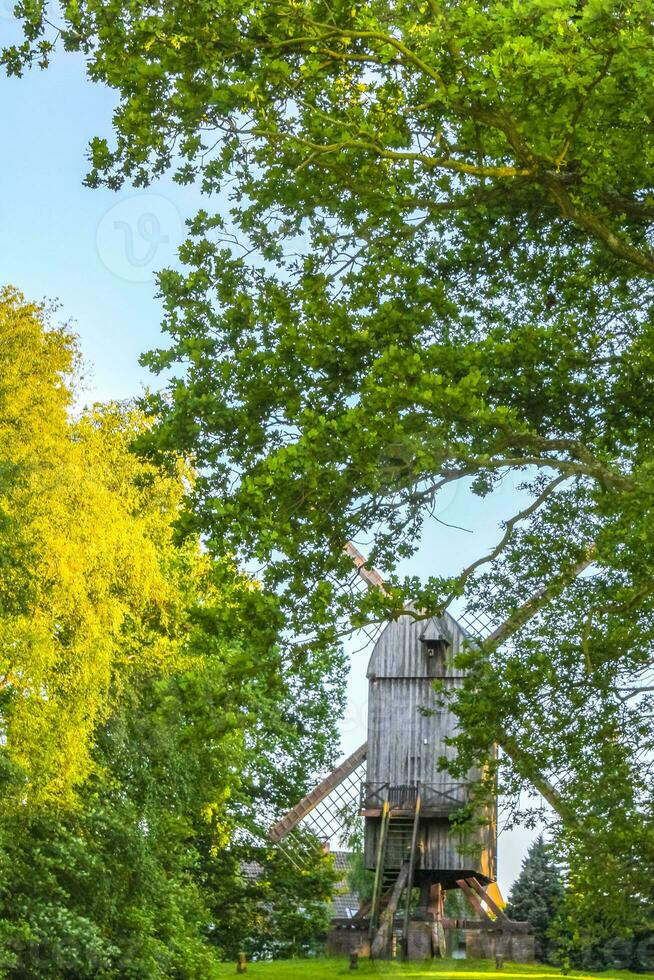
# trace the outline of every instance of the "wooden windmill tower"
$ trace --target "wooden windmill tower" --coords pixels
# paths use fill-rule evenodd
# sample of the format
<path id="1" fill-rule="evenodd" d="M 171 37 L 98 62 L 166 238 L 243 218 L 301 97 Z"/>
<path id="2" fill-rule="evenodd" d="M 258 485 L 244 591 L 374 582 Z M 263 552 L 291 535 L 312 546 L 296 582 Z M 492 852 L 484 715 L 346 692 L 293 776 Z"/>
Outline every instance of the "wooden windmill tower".
<path id="1" fill-rule="evenodd" d="M 303 821 L 313 819 L 312 831 L 318 840 L 333 837 L 339 812 L 357 791 L 359 812 L 364 819 L 364 859 L 366 868 L 374 872 L 373 900 L 353 920 L 335 921 L 331 944 L 340 951 L 369 950 L 373 957 L 389 957 L 400 939 L 400 948 L 408 959 L 422 959 L 445 955 L 448 931 L 466 929 L 475 955 L 492 955 L 501 951 L 516 959 L 533 959 L 533 941 L 524 923 L 511 922 L 502 910 L 502 901 L 496 887 L 496 802 L 479 813 L 473 838 L 453 834 L 451 818 L 469 800 L 471 787 L 482 778 L 480 770 L 471 770 L 464 781 L 456 782 L 440 768 L 439 759 L 452 751 L 446 741 L 456 733 L 456 718 L 438 698 L 433 683 L 439 680 L 446 690 L 462 683 L 464 674 L 454 665 L 456 655 L 471 635 L 447 613 L 442 618 L 416 619 L 408 609 L 406 615 L 387 625 L 374 646 L 367 670 L 369 685 L 368 740 L 271 829 L 270 838 L 284 847 Z M 473 919 L 457 920 L 445 918 L 444 903 L 446 890 L 460 888 L 477 916 Z M 382 587 L 377 574 L 363 570 L 368 585 Z M 363 559 L 351 549 L 355 563 L 363 565 Z M 403 899 L 404 910 L 397 914 Z"/>
<path id="2" fill-rule="evenodd" d="M 361 812 L 365 819 L 365 866 L 376 873 L 369 920 L 372 955 L 388 956 L 397 908 L 403 894 L 406 899 L 401 931 L 405 954 L 412 960 L 446 953 L 446 931 L 458 926 L 444 915 L 445 891 L 460 887 L 480 918 L 459 923 L 460 928 L 498 930 L 523 933 L 525 926 L 509 922 L 501 909 L 499 892 L 486 889 L 496 876 L 496 801 L 478 814 L 474 829 L 463 837 L 452 832 L 451 817 L 469 801 L 471 787 L 483 777 L 479 770 L 471 770 L 464 781 L 454 782 L 449 774 L 441 769 L 438 761 L 452 753 L 447 740 L 456 734 L 457 719 L 435 692 L 434 681 L 440 682 L 446 690 L 461 685 L 464 676 L 453 661 L 469 636 L 451 616 L 416 621 L 408 615 L 388 625 L 374 647 L 368 667 L 369 700 L 366 780 L 362 783 Z M 406 897 L 419 888 L 418 903 L 412 908 Z"/>

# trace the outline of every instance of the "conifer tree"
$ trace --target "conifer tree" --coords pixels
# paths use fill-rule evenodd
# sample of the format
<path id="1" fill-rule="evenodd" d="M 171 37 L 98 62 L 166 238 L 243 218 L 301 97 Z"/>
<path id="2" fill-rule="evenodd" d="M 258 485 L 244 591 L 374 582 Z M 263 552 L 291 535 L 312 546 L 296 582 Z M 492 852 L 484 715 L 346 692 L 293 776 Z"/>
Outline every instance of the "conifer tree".
<path id="1" fill-rule="evenodd" d="M 557 906 L 563 897 L 564 891 L 560 870 L 551 856 L 549 848 L 541 834 L 531 846 L 523 862 L 520 874 L 513 886 L 509 898 L 507 912 L 512 918 L 529 922 L 535 935 L 537 959 L 548 962 L 554 950 L 554 943 L 549 937 L 549 928 L 555 914 Z"/>

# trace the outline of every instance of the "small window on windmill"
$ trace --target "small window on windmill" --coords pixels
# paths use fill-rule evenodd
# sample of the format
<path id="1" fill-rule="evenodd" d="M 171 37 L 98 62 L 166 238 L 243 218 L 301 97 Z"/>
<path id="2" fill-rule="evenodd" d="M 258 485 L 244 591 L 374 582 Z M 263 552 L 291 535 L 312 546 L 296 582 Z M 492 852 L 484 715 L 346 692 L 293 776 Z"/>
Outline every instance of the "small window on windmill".
<path id="1" fill-rule="evenodd" d="M 433 618 L 429 620 L 425 629 L 420 637 L 423 654 L 427 664 L 427 671 L 429 676 L 442 676 L 445 672 L 447 652 L 451 646 L 451 640 L 441 620 Z"/>

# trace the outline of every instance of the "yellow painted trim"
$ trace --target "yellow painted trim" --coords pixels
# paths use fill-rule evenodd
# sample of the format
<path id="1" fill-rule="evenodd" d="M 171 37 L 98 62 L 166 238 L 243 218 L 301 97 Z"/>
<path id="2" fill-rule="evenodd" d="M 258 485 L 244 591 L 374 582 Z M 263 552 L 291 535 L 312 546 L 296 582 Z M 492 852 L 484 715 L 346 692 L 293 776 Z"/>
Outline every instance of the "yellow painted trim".
<path id="1" fill-rule="evenodd" d="M 490 897 L 503 909 L 505 908 L 507 904 L 502 895 L 498 883 L 494 882 L 487 886 L 486 885 L 486 890 Z"/>

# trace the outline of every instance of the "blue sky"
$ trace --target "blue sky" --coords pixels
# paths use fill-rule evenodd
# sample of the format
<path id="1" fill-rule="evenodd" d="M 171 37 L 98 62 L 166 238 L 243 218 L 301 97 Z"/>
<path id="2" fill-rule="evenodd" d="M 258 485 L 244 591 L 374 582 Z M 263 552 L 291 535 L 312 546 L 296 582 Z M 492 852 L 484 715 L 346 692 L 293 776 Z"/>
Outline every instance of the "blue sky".
<path id="1" fill-rule="evenodd" d="M 155 270 L 175 263 L 175 251 L 183 236 L 183 219 L 195 212 L 200 200 L 196 192 L 163 179 L 147 190 L 91 190 L 83 187 L 88 141 L 95 135 L 109 135 L 115 97 L 111 92 L 86 80 L 82 58 L 69 55 L 57 58 L 47 72 L 33 71 L 20 80 L 0 77 L 0 116 L 3 126 L 0 156 L 0 282 L 16 286 L 31 300 L 46 298 L 61 302 L 59 318 L 70 321 L 79 336 L 87 370 L 81 403 L 134 396 L 147 384 L 157 384 L 138 363 L 139 354 L 160 344 L 161 307 L 156 297 Z M 419 553 L 404 570 L 413 574 L 452 573 L 487 549 L 498 539 L 498 521 L 509 516 L 516 504 L 515 482 L 507 482 L 494 496 L 483 503 L 461 490 L 451 489 L 442 501 L 439 516 L 445 521 L 469 528 L 466 533 L 433 523 Z M 348 709 L 342 728 L 342 750 L 350 752 L 365 739 L 366 694 L 365 668 L 369 654 L 359 641 L 351 643 L 352 663 Z M 500 881 L 505 890 L 519 869 L 530 834 L 520 831 L 504 835 L 500 842 Z M 7 12 L 14 0 L 0 0 L 0 43 L 10 40 L 17 32 Z"/>
<path id="2" fill-rule="evenodd" d="M 144 191 L 127 188 L 119 192 L 83 187 L 88 142 L 93 135 L 109 132 L 114 101 L 113 93 L 86 80 L 81 59 L 71 55 L 57 59 L 48 71 L 33 70 L 21 80 L 0 78 L 0 110 L 3 126 L 0 172 L 1 202 L 0 266 L 2 282 L 14 284 L 31 299 L 58 299 L 61 304 L 60 318 L 73 321 L 90 372 L 82 401 L 129 397 L 138 392 L 148 375 L 138 364 L 139 354 L 159 343 L 160 306 L 156 298 L 155 269 L 174 263 L 176 248 L 184 233 L 182 216 L 193 212 L 198 201 L 193 192 L 165 180 Z M 0 14 L 0 34 L 3 41 L 14 26 Z"/>

